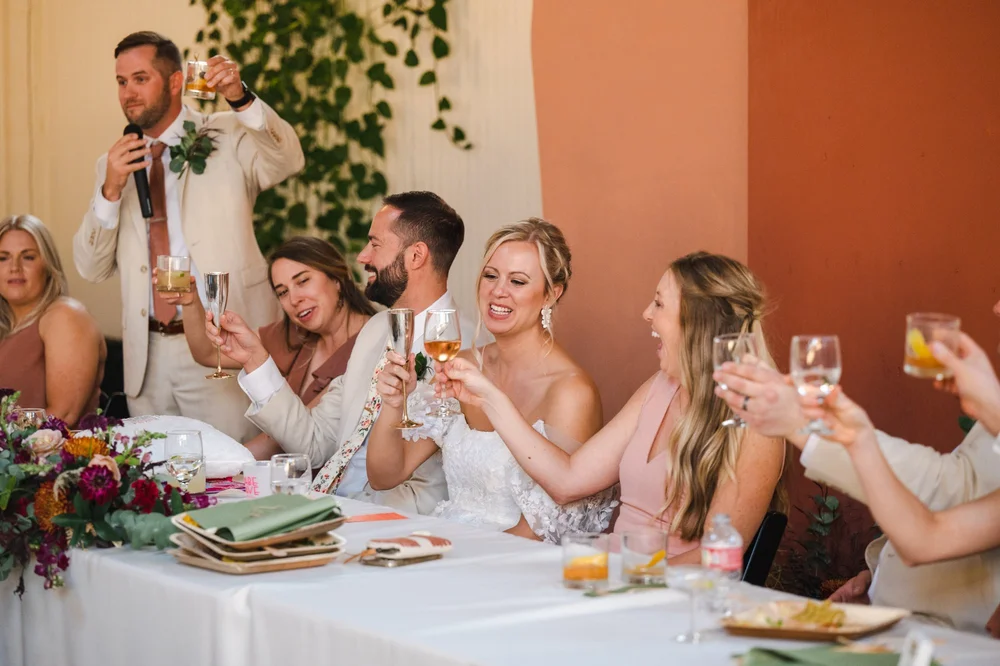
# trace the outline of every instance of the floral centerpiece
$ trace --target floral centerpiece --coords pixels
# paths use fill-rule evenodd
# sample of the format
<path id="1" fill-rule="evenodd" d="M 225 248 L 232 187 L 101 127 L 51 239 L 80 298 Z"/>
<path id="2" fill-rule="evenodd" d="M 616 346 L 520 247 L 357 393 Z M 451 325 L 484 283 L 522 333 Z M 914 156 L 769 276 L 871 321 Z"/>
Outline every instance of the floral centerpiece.
<path id="1" fill-rule="evenodd" d="M 166 546 L 174 529 L 167 516 L 208 504 L 207 497 L 194 498 L 169 485 L 165 478 L 154 477 L 149 453 L 142 454 L 142 448 L 153 439 L 166 437 L 160 433 L 142 432 L 133 438 L 114 432 L 121 422 L 98 413 L 82 418 L 76 435 L 58 418 L 50 417 L 42 424 L 26 422 L 15 408 L 19 394 L 11 389 L 0 389 L 0 582 L 18 570 L 21 577 L 15 593 L 24 594 L 24 569 L 35 559 L 34 573 L 44 578 L 46 589 L 63 585 L 62 573 L 69 567 L 69 548 L 106 547 L 129 541 L 134 548 L 146 545 Z"/>

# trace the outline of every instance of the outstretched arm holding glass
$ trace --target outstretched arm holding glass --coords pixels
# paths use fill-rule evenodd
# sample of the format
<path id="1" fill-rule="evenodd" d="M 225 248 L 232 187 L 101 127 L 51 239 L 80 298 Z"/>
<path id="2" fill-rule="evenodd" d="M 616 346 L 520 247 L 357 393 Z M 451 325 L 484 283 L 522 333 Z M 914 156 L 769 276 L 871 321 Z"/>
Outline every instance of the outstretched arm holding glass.
<path id="1" fill-rule="evenodd" d="M 879 448 L 874 429 L 865 411 L 850 400 L 838 388 L 823 405 L 812 399 L 803 399 L 803 411 L 806 416 L 823 419 L 833 432 L 827 437 L 844 445 L 848 450 L 877 522 L 889 537 L 903 561 L 912 565 L 957 558 L 1000 546 L 1000 491 L 995 491 L 977 500 L 942 511 L 932 512 L 896 478 Z M 985 352 L 966 335 L 961 334 L 957 356 L 940 343 L 932 344 L 934 356 L 954 374 L 953 385 L 961 393 L 963 409 L 971 416 L 979 420 L 994 438 L 1000 430 L 1000 384 Z"/>

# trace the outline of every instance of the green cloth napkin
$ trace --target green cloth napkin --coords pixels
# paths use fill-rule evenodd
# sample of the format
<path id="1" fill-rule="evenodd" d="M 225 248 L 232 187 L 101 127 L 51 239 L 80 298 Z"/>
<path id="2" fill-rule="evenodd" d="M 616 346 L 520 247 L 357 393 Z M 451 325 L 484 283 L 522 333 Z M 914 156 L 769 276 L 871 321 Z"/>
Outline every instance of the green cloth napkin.
<path id="1" fill-rule="evenodd" d="M 314 500 L 302 495 L 273 495 L 256 499 L 223 504 L 189 512 L 189 517 L 205 530 L 215 530 L 216 536 L 231 541 L 245 541 L 289 532 L 300 527 L 336 518 L 341 515 L 334 496 L 326 496 Z"/>
<path id="2" fill-rule="evenodd" d="M 870 654 L 847 651 L 838 645 L 827 645 L 823 646 L 791 650 L 764 648 L 753 648 L 742 657 L 741 666 L 774 666 L 794 664 L 822 666 L 897 666 L 900 657 L 899 653 L 882 653 Z"/>

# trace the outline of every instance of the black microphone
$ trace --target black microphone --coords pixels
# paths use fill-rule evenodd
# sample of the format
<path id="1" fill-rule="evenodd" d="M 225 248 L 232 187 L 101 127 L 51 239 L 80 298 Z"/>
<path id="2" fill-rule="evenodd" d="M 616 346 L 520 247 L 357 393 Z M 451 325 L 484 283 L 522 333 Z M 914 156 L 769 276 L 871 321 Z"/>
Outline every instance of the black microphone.
<path id="1" fill-rule="evenodd" d="M 153 218 L 153 209 L 147 173 L 145 169 L 139 169 L 134 172 L 136 190 L 139 200 L 141 211 L 144 218 L 149 219 Z M 136 134 L 139 139 L 143 138 L 143 131 L 137 124 L 131 123 L 124 128 L 123 136 L 131 133 Z M 141 162 L 145 159 L 143 155 L 131 162 L 133 164 Z"/>

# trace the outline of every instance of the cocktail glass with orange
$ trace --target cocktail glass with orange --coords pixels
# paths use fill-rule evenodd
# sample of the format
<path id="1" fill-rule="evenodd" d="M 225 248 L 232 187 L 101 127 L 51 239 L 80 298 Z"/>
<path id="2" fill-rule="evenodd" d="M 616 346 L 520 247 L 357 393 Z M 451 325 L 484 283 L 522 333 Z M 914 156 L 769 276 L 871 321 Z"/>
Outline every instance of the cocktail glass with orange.
<path id="1" fill-rule="evenodd" d="M 937 313 L 913 313 L 906 316 L 907 323 L 904 356 L 904 372 L 913 377 L 921 378 L 944 379 L 951 376 L 951 372 L 935 358 L 931 350 L 931 342 L 939 341 L 954 351 L 957 347 L 961 321 L 957 316 Z"/>

